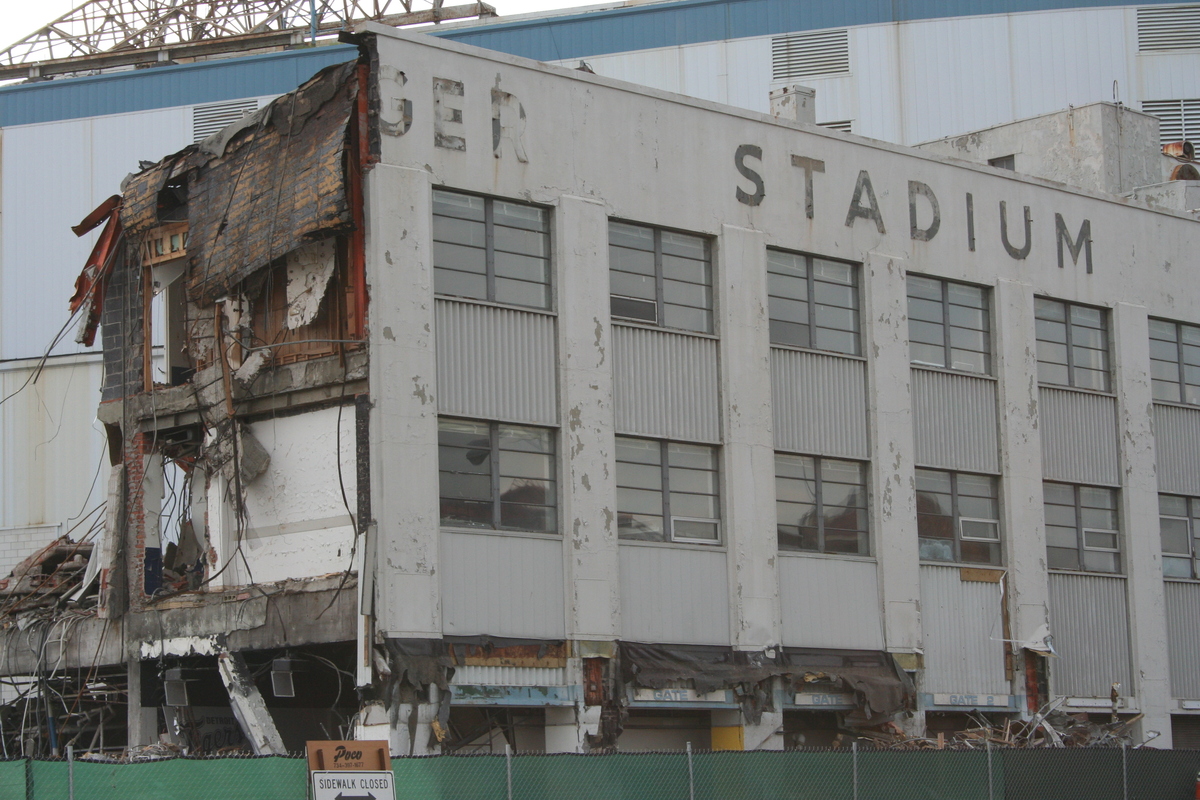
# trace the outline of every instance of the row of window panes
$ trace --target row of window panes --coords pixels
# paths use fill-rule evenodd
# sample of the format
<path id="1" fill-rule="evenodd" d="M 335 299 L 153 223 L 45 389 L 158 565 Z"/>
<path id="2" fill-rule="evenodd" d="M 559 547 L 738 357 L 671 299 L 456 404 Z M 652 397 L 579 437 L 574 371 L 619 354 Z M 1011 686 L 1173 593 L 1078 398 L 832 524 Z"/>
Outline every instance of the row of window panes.
<path id="1" fill-rule="evenodd" d="M 1043 485 L 1044 498 L 1045 527 L 1047 543 L 1047 566 L 1051 569 L 1074 570 L 1114 573 L 1122 573 L 1122 565 L 1117 490 L 1108 488 L 1073 485 L 1046 481 Z"/>
<path id="2" fill-rule="evenodd" d="M 536 206 L 439 190 L 433 192 L 434 288 L 441 294 L 543 309 L 551 308 L 548 211 Z M 709 240 L 700 236 L 612 221 L 609 234 L 611 308 L 613 317 L 692 331 L 713 331 L 712 265 Z M 770 330 L 771 343 L 856 355 L 861 354 L 861 319 L 857 268 L 852 264 L 778 250 L 767 250 Z M 907 280 L 910 352 L 912 363 L 984 374 L 990 374 L 990 316 L 987 291 L 982 287 L 910 274 Z M 1036 297 L 1035 312 L 1039 383 L 1109 392 L 1111 385 L 1106 316 L 1102 309 Z M 1150 345 L 1154 398 L 1200 405 L 1200 326 L 1150 319 Z"/>
<path id="3" fill-rule="evenodd" d="M 1163 573 L 1165 577 L 1200 579 L 1200 498 L 1190 498 L 1168 495 L 1159 495 L 1161 548 L 1163 556 Z"/>

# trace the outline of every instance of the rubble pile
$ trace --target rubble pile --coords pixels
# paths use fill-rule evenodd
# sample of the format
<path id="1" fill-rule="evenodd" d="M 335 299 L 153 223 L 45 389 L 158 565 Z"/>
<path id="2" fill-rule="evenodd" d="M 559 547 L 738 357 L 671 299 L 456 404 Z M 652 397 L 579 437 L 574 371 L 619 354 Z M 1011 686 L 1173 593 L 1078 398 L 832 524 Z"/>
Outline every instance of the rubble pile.
<path id="1" fill-rule="evenodd" d="M 60 605 L 70 596 L 76 594 L 84 581 L 94 547 L 91 542 L 74 542 L 63 536 L 31 555 L 16 566 L 8 576 L 0 579 L 0 614 L 11 615 L 17 612 Z"/>

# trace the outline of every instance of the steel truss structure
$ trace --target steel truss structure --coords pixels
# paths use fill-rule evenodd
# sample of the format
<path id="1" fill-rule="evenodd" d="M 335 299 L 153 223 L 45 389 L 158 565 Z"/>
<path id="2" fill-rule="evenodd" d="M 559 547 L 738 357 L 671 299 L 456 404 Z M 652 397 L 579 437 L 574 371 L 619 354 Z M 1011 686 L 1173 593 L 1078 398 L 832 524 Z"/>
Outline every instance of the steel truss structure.
<path id="1" fill-rule="evenodd" d="M 294 46 L 367 20 L 398 26 L 495 15 L 495 8 L 482 2 L 446 7 L 441 0 L 427 0 L 428 4 L 416 8 L 416 0 L 90 0 L 0 52 L 0 80 L 25 77 L 36 78 L 108 68 L 142 65 L 252 50 Z"/>

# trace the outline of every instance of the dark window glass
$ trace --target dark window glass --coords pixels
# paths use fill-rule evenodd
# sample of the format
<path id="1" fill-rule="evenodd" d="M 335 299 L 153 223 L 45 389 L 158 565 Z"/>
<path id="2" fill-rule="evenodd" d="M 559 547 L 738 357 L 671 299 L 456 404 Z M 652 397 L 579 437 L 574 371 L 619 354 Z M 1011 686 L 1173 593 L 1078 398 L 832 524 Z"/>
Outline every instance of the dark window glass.
<path id="1" fill-rule="evenodd" d="M 911 363 L 984 374 L 989 374 L 991 350 L 988 294 L 985 288 L 909 274 L 907 279 L 910 355 Z"/>
<path id="2" fill-rule="evenodd" d="M 702 237 L 655 228 L 611 221 L 609 227 L 610 289 L 611 314 L 615 318 L 650 323 L 666 327 L 707 333 L 712 331 L 712 272 L 708 241 Z"/>
<path id="3" fill-rule="evenodd" d="M 778 546 L 782 550 L 869 555 L 865 467 L 862 463 L 780 453 L 776 453 L 776 493 Z"/>
<path id="4" fill-rule="evenodd" d="M 1044 298 L 1035 298 L 1035 322 L 1037 342 L 1038 379 L 1041 384 L 1065 386 L 1108 392 L 1111 385 L 1109 365 L 1108 336 L 1105 310 Z"/>
<path id="5" fill-rule="evenodd" d="M 616 437 L 616 475 L 619 538 L 649 541 L 684 541 L 706 543 L 719 543 L 719 491 L 717 449 L 711 446 L 624 437 Z"/>
<path id="6" fill-rule="evenodd" d="M 439 422 L 439 475 L 442 525 L 553 533 L 557 530 L 556 474 L 553 432 L 547 429 L 458 419 L 442 418 Z"/>
<path id="7" fill-rule="evenodd" d="M 461 194 L 438 189 L 433 192 L 433 249 L 435 293 L 542 309 L 551 308 L 548 211 L 534 206 Z"/>
<path id="8" fill-rule="evenodd" d="M 1050 569 L 1122 573 L 1121 538 L 1117 490 L 1108 488 L 1045 482 L 1043 486 L 1047 547 L 1047 562 Z"/>
<path id="9" fill-rule="evenodd" d="M 853 265 L 784 251 L 767 250 L 770 333 L 771 343 L 857 355 L 861 354 L 859 295 L 857 281 L 857 271 Z"/>
<path id="10" fill-rule="evenodd" d="M 917 518 L 921 560 L 999 565 L 1001 561 L 998 480 L 992 476 L 924 469 L 916 469 Z"/>

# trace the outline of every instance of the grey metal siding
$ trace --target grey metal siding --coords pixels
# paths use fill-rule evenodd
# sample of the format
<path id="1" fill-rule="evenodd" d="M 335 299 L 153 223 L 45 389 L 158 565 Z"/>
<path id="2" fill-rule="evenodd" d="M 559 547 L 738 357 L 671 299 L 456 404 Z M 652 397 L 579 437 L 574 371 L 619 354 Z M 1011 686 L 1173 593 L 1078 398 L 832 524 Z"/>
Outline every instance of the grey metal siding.
<path id="1" fill-rule="evenodd" d="M 994 473 L 999 471 L 997 410 L 997 389 L 995 381 L 975 376 L 913 368 L 912 373 L 912 398 L 916 464 L 925 466 L 975 472 Z"/>
<path id="2" fill-rule="evenodd" d="M 772 347 L 771 354 L 772 400 L 775 447 L 780 450 L 863 459 L 868 459 L 866 403 L 866 363 L 860 360 Z"/>
<path id="3" fill-rule="evenodd" d="M 1154 428 L 1158 485 L 1160 491 L 1196 496 L 1200 495 L 1200 409 L 1186 408 L 1169 405 L 1155 404 L 1154 409 Z"/>
<path id="4" fill-rule="evenodd" d="M 1041 387 L 1039 391 L 1039 412 L 1044 477 L 1048 479 L 1090 484 L 1119 485 L 1116 400 L 1112 397 L 1084 392 Z"/>
<path id="5" fill-rule="evenodd" d="M 456 667 L 450 683 L 454 685 L 543 686 L 560 686 L 567 685 L 565 668 L 510 667 L 506 666 L 476 666 L 465 665 Z"/>
<path id="6" fill-rule="evenodd" d="M 622 640 L 646 642 L 728 645 L 730 641 L 729 620 L 729 604 L 726 553 L 720 550 L 624 545 L 620 545 Z"/>
<path id="7" fill-rule="evenodd" d="M 441 536 L 440 561 L 443 632 L 448 635 L 487 634 L 504 637 L 565 638 L 564 574 L 562 544 L 558 539 L 442 531 Z"/>
<path id="8" fill-rule="evenodd" d="M 1001 609 L 1002 597 L 999 583 L 962 580 L 960 567 L 924 565 L 920 569 L 922 628 L 925 656 L 924 690 L 930 692 L 991 694 L 1008 694 L 1010 690 L 1004 668 L 1003 622 Z"/>
<path id="9" fill-rule="evenodd" d="M 881 608 L 878 590 L 877 566 L 874 561 L 781 555 L 776 560 L 778 565 L 783 628 L 782 643 L 787 646 L 882 650 L 884 646 Z"/>
<path id="10" fill-rule="evenodd" d="M 1165 585 L 1165 597 L 1170 677 L 1172 696 L 1181 699 L 1200 699 L 1200 583 L 1191 583 L 1168 581 Z"/>
<path id="11" fill-rule="evenodd" d="M 1059 657 L 1051 661 L 1051 691 L 1057 695 L 1108 698 L 1112 682 L 1121 682 L 1121 695 L 1132 695 L 1129 635 L 1125 578 L 1059 573 L 1050 573 L 1049 578 L 1049 616 L 1053 643 Z"/>
<path id="12" fill-rule="evenodd" d="M 436 304 L 436 338 L 438 373 L 438 413 L 554 425 L 558 422 L 555 387 L 556 370 L 555 318 L 550 315 L 439 299 Z"/>
<path id="13" fill-rule="evenodd" d="M 612 331 L 615 427 L 618 433 L 718 443 L 720 439 L 717 341 L 710 338 L 614 324 Z"/>

